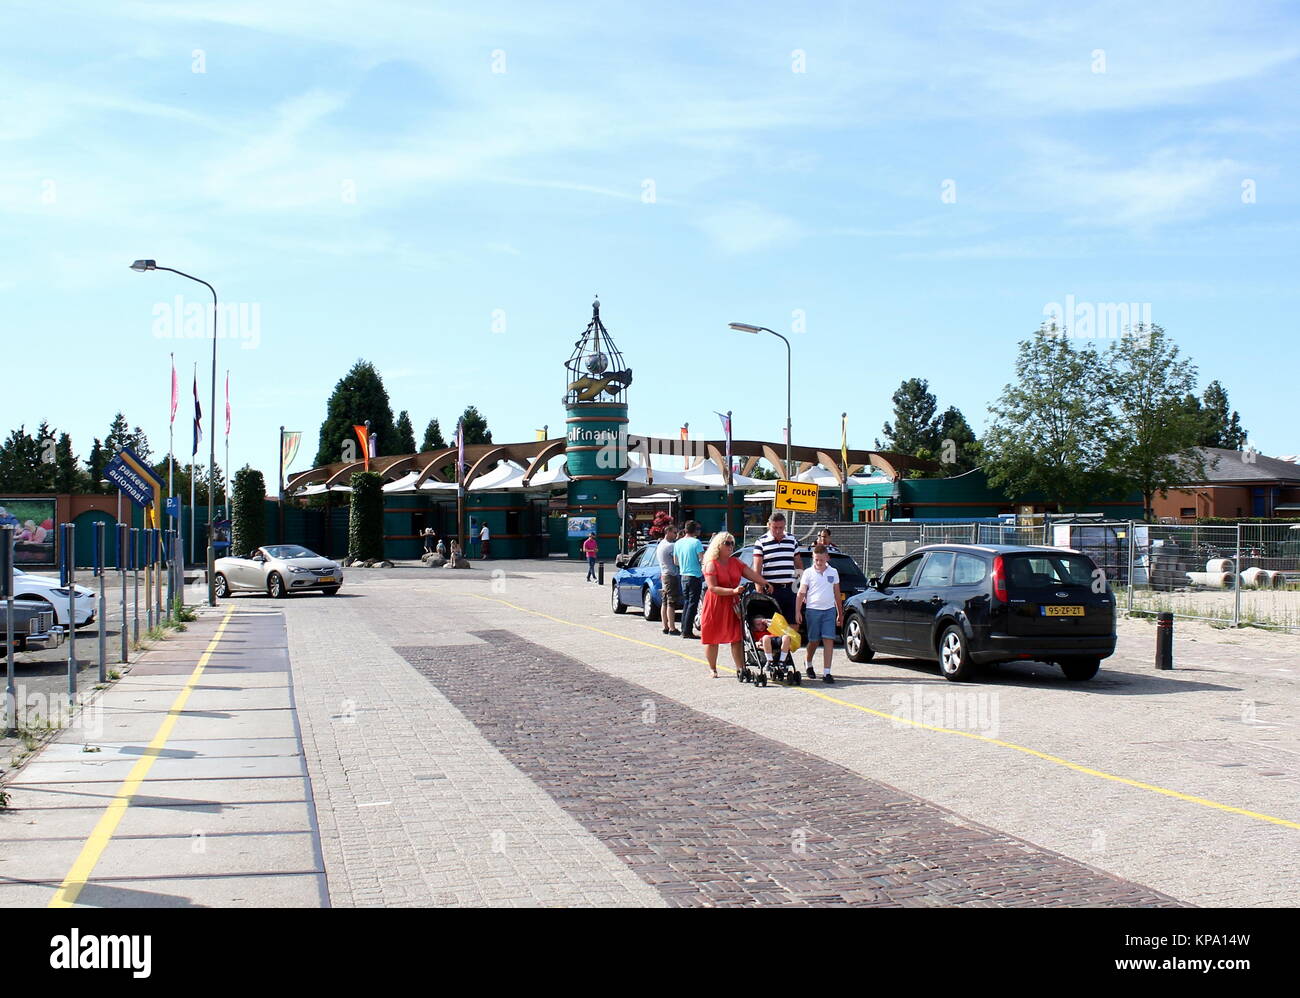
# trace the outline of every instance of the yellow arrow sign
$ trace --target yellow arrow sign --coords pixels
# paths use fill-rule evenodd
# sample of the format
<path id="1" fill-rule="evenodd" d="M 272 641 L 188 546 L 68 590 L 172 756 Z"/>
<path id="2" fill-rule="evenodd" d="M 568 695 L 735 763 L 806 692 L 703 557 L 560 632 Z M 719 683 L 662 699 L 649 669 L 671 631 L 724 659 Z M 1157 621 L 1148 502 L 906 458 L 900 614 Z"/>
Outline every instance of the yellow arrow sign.
<path id="1" fill-rule="evenodd" d="M 785 510 L 804 512 L 817 512 L 819 487 L 815 484 L 784 480 L 778 480 L 776 484 L 775 497 L 775 508 Z"/>

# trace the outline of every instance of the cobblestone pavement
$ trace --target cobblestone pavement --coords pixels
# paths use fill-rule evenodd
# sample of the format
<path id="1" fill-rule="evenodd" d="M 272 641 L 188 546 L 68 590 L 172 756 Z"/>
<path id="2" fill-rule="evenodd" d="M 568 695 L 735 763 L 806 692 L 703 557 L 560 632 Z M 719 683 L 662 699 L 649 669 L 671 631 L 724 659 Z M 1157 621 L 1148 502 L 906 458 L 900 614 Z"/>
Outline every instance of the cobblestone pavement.
<path id="1" fill-rule="evenodd" d="M 302 599 L 287 604 L 291 636 L 304 638 L 302 654 L 320 655 L 314 636 L 326 622 L 342 624 L 350 649 L 367 648 L 363 631 L 387 649 L 492 645 L 477 635 L 504 630 L 583 663 L 587 669 L 643 687 L 657 703 L 673 702 L 936 805 L 962 818 L 1187 903 L 1207 906 L 1300 904 L 1296 784 L 1300 774 L 1296 643 L 1288 636 L 1249 631 L 1225 632 L 1179 623 L 1174 673 L 1157 674 L 1151 669 L 1153 627 L 1140 621 L 1122 623 L 1119 652 L 1090 684 L 1069 684 L 1055 668 L 1024 662 L 998 669 L 974 685 L 945 684 L 933 665 L 894 659 L 853 666 L 836 650 L 837 685 L 755 689 L 726 680 L 710 681 L 699 644 L 663 636 L 657 625 L 609 612 L 608 591 L 583 582 L 584 567 L 555 562 L 512 562 L 454 572 L 416 569 L 351 573 L 347 605 Z M 479 749 L 490 745 L 479 730 L 454 708 Z M 525 765 L 506 766 L 506 771 L 534 789 Z"/>
<path id="2" fill-rule="evenodd" d="M 474 633 L 485 643 L 460 647 L 398 648 L 506 757 L 674 905 L 1052 906 L 1171 905 L 1171 899 L 995 832 L 972 825 L 941 809 L 816 757 L 659 697 L 646 688 L 591 670 L 578 661 L 503 630 Z"/>

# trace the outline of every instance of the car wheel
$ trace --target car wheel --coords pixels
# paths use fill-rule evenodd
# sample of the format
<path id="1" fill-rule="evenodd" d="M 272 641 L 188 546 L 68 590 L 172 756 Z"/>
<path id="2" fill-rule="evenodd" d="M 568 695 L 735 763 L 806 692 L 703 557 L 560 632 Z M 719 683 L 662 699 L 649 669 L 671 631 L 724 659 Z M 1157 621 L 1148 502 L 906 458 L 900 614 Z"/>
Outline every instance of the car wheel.
<path id="1" fill-rule="evenodd" d="M 268 579 L 268 594 L 273 598 L 279 599 L 283 598 L 287 595 L 283 581 L 279 573 L 273 572 Z"/>
<path id="2" fill-rule="evenodd" d="M 620 601 L 617 582 L 611 583 L 611 606 L 614 613 L 619 614 L 624 614 L 628 608 Z"/>
<path id="3" fill-rule="evenodd" d="M 216 573 L 214 580 L 214 589 L 216 597 L 220 599 L 228 598 L 229 593 L 228 581 L 223 573 Z"/>
<path id="4" fill-rule="evenodd" d="M 857 612 L 849 612 L 844 627 L 844 640 L 846 652 L 851 661 L 862 663 L 870 662 L 874 656 L 874 650 L 870 647 L 866 637 L 865 621 Z"/>
<path id="5" fill-rule="evenodd" d="M 651 589 L 648 585 L 643 591 L 643 595 L 642 606 L 644 619 L 651 621 L 659 620 L 661 616 L 661 609 L 655 606 Z"/>
<path id="6" fill-rule="evenodd" d="M 1067 679 L 1074 681 L 1084 681 L 1092 679 L 1100 669 L 1101 659 L 1097 658 L 1080 658 L 1060 661 L 1060 665 Z"/>
<path id="7" fill-rule="evenodd" d="M 939 657 L 941 672 L 945 679 L 955 682 L 965 681 L 970 678 L 974 670 L 974 666 L 970 659 L 965 636 L 959 626 L 951 625 L 944 630 L 939 643 Z"/>

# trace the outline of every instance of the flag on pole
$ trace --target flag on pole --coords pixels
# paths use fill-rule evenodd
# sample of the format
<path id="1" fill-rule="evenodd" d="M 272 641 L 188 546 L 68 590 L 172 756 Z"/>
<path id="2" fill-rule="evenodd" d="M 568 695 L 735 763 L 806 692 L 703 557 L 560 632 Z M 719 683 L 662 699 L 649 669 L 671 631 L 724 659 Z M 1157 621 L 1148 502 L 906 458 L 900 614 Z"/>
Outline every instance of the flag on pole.
<path id="1" fill-rule="evenodd" d="M 687 452 L 688 448 L 688 433 L 689 423 L 682 425 L 680 432 L 680 437 L 683 444 L 682 450 L 683 462 L 683 467 L 685 470 L 688 466 Z"/>
<path id="2" fill-rule="evenodd" d="M 202 436 L 202 412 L 197 389 L 197 372 L 195 366 L 195 372 L 193 385 L 194 401 L 195 408 L 192 457 L 197 454 Z"/>
<path id="3" fill-rule="evenodd" d="M 178 407 L 178 381 L 174 361 L 174 352 L 171 356 L 171 392 L 170 421 L 173 425 Z"/>
<path id="4" fill-rule="evenodd" d="M 842 426 L 841 449 L 842 463 L 843 473 L 847 481 L 849 471 L 849 466 L 847 452 L 847 414 L 842 412 Z"/>
<path id="5" fill-rule="evenodd" d="M 364 467 L 367 472 L 369 469 L 370 448 L 368 439 L 369 433 L 368 428 L 364 425 L 354 424 L 354 431 L 360 443 L 363 457 Z"/>
<path id="6" fill-rule="evenodd" d="M 456 434 L 458 456 L 457 457 L 457 484 L 463 484 L 465 457 L 464 451 L 465 447 L 463 428 L 463 418 L 458 420 Z"/>
<path id="7" fill-rule="evenodd" d="M 732 457 L 732 437 L 731 416 L 730 412 L 723 414 L 715 411 L 715 414 L 719 416 L 724 430 L 726 449 L 726 468 L 724 473 L 726 476 L 726 480 L 729 484 L 732 479 L 733 464 Z"/>
<path id="8" fill-rule="evenodd" d="M 230 375 L 228 370 L 227 372 L 225 388 L 226 395 L 225 418 L 225 435 L 228 437 L 230 433 L 231 423 L 230 384 L 229 386 Z"/>
<path id="9" fill-rule="evenodd" d="M 300 431 L 283 432 L 281 443 L 282 450 L 281 467 L 282 471 L 291 466 L 298 450 L 302 434 Z"/>
<path id="10" fill-rule="evenodd" d="M 546 439 L 546 433 L 544 430 L 538 429 L 535 432 L 535 439 L 538 441 L 542 441 Z"/>

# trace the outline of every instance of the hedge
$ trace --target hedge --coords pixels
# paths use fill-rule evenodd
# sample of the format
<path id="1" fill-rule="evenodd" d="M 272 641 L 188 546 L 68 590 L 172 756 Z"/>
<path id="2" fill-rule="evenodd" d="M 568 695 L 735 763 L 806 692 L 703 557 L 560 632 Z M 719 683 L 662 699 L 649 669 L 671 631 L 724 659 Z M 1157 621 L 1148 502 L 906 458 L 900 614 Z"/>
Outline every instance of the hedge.
<path id="1" fill-rule="evenodd" d="M 351 496 L 348 535 L 348 554 L 350 558 L 360 560 L 383 559 L 383 509 L 382 476 L 373 472 L 360 472 L 353 474 L 350 483 L 352 491 Z"/>
<path id="2" fill-rule="evenodd" d="M 246 465 L 235 474 L 232 485 L 231 506 L 231 542 L 230 555 L 244 556 L 263 546 L 266 539 L 265 503 L 266 493 L 264 475 Z"/>

